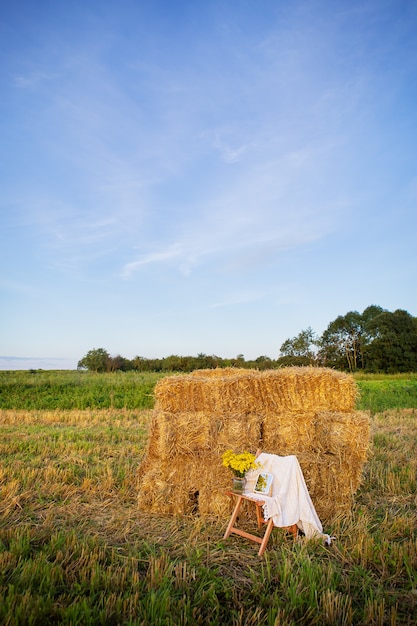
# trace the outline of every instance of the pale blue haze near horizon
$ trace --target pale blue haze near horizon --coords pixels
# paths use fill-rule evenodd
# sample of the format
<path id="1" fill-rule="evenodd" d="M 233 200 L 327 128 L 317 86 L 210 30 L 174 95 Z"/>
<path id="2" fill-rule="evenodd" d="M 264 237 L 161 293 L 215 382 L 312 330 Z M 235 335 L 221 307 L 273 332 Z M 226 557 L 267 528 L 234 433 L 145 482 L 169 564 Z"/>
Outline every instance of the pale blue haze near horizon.
<path id="1" fill-rule="evenodd" d="M 277 359 L 282 342 L 310 326 L 318 335 L 339 315 L 375 304 L 391 311 L 403 308 L 416 317 L 417 143 L 417 4 L 416 0 L 339 0 L 105 1 L 16 1 L 2 3 L 0 26 L 1 131 L 0 166 L 1 343 L 0 369 L 72 369 L 90 349 L 99 347 L 128 358 L 207 354 L 230 358 L 242 353 L 247 361 L 262 355 Z"/>

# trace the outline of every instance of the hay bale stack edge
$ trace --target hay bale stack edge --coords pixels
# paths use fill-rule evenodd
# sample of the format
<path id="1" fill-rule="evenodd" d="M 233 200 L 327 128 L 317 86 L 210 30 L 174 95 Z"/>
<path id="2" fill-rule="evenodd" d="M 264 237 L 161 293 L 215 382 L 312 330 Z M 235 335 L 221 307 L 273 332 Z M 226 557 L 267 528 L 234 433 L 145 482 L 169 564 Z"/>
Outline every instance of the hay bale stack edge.
<path id="1" fill-rule="evenodd" d="M 142 510 L 171 514 L 228 515 L 231 502 L 224 492 L 230 487 L 231 471 L 222 467 L 221 454 L 230 448 L 236 452 L 255 451 L 259 447 L 267 452 L 283 455 L 296 454 L 299 460 L 313 501 L 320 517 L 325 521 L 351 507 L 354 494 L 359 486 L 369 447 L 370 420 L 367 413 L 354 410 L 359 390 L 352 376 L 326 368 L 290 367 L 262 372 L 230 368 L 210 370 L 198 370 L 188 375 L 169 376 L 160 380 L 155 387 L 155 408 L 150 428 L 147 451 L 139 470 L 140 485 L 139 505 Z"/>

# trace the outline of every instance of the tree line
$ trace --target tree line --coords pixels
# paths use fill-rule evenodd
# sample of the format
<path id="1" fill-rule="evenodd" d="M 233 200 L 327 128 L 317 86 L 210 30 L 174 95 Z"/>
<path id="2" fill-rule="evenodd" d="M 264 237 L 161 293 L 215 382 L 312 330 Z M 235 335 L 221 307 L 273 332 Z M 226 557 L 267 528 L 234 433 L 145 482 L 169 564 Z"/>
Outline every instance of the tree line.
<path id="1" fill-rule="evenodd" d="M 360 370 L 372 373 L 417 372 L 417 319 L 401 308 L 391 312 L 376 305 L 371 305 L 362 312 L 352 311 L 338 317 L 330 323 L 322 335 L 318 337 L 311 327 L 301 331 L 298 335 L 283 342 L 277 360 L 264 355 L 252 360 L 246 360 L 242 354 L 230 359 L 201 353 L 196 356 L 184 356 L 172 355 L 159 359 L 151 359 L 139 356 L 129 360 L 120 355 L 112 356 L 104 348 L 92 349 L 78 362 L 78 368 L 96 372 L 113 372 L 117 371 L 188 372 L 198 369 L 226 367 L 254 368 L 261 370 L 293 365 L 304 366 L 323 366 L 345 371 L 355 372 Z"/>

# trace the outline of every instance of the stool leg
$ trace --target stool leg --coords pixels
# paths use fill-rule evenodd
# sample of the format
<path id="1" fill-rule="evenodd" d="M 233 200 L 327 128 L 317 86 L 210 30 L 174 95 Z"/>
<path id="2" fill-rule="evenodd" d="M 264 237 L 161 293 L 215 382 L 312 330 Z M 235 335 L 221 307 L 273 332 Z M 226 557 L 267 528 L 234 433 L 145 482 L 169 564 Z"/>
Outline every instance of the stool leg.
<path id="1" fill-rule="evenodd" d="M 227 528 L 225 533 L 223 539 L 225 539 L 229 536 L 237 518 L 242 502 L 242 496 L 238 496 L 237 502 L 233 512 Z"/>
<path id="2" fill-rule="evenodd" d="M 298 534 L 298 529 L 297 524 L 291 525 L 293 526 L 288 527 L 288 529 L 292 535 L 294 539 L 296 539 Z"/>
<path id="3" fill-rule="evenodd" d="M 257 504 L 255 504 L 256 508 L 257 521 L 258 529 L 260 529 L 263 525 L 265 522 L 261 509 L 261 506 Z"/>
<path id="4" fill-rule="evenodd" d="M 267 527 L 262 541 L 258 554 L 260 556 L 262 556 L 267 546 L 268 541 L 273 528 L 273 521 L 272 517 L 268 520 L 267 525 Z"/>

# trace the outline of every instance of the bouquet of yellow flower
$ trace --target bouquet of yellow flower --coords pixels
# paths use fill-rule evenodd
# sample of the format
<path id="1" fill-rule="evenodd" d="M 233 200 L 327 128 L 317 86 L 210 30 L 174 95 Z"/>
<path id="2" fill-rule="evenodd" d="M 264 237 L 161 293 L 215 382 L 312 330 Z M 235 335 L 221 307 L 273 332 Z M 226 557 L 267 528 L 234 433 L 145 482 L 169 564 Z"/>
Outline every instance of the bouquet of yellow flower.
<path id="1" fill-rule="evenodd" d="M 255 461 L 256 457 L 252 453 L 246 452 L 238 454 L 234 453 L 232 450 L 225 451 L 222 456 L 222 463 L 224 467 L 231 469 L 234 475 L 241 478 L 245 476 L 246 472 L 250 469 L 255 469 L 259 466 Z"/>

